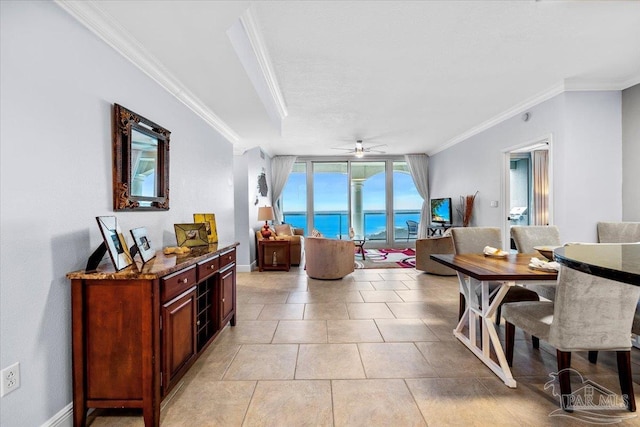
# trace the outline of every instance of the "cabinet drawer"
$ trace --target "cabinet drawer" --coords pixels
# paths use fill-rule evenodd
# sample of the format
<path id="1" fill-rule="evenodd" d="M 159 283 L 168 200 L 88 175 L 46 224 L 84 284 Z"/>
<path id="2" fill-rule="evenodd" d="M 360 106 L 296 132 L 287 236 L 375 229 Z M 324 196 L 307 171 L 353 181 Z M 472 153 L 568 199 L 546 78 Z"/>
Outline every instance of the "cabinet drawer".
<path id="1" fill-rule="evenodd" d="M 196 282 L 196 265 L 185 270 L 183 270 L 161 278 L 161 294 L 162 302 L 165 302 L 194 286 Z"/>
<path id="2" fill-rule="evenodd" d="M 202 281 L 213 274 L 219 270 L 220 264 L 220 259 L 218 256 L 211 258 L 197 264 L 197 272 L 198 282 Z"/>
<path id="3" fill-rule="evenodd" d="M 220 254 L 220 269 L 221 269 L 230 264 L 235 262 L 236 258 L 236 253 L 235 249 L 230 251 Z"/>

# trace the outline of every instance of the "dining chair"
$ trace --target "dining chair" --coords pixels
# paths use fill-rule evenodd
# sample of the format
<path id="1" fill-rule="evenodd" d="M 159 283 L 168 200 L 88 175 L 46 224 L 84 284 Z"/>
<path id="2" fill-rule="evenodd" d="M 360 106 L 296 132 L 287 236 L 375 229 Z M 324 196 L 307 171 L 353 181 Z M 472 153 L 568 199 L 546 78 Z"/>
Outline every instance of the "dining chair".
<path id="1" fill-rule="evenodd" d="M 556 301 L 522 302 L 506 303 L 503 307 L 503 316 L 505 320 L 505 356 L 510 367 L 513 363 L 515 326 L 545 341 L 556 348 L 557 358 L 558 376 L 562 398 L 562 409 L 571 410 L 571 389 L 569 373 L 571 362 L 571 352 L 595 350 L 616 351 L 619 378 L 622 395 L 627 397 L 627 410 L 634 412 L 636 408 L 632 380 L 630 354 L 631 344 L 630 335 L 634 314 L 640 295 L 640 287 L 630 285 L 584 273 L 562 265 L 557 280 Z"/>
<path id="2" fill-rule="evenodd" d="M 407 220 L 406 222 L 407 226 L 407 242 L 413 235 L 413 237 L 417 237 L 418 231 L 418 223 L 415 221 L 411 220 Z"/>
<path id="3" fill-rule="evenodd" d="M 559 230 L 557 226 L 512 226 L 510 232 L 512 238 L 519 253 L 536 253 L 535 246 L 561 246 Z M 525 287 L 534 291 L 539 295 L 552 301 L 555 299 L 556 281 L 537 281 L 533 282 L 528 282 Z"/>
<path id="4" fill-rule="evenodd" d="M 451 233 L 453 240 L 455 254 L 476 253 L 482 253 L 485 246 L 500 248 L 502 244 L 501 230 L 496 227 L 455 227 L 451 229 Z M 532 290 L 519 286 L 511 286 L 508 291 L 501 304 L 496 311 L 496 317 L 495 321 L 496 325 L 500 325 L 501 311 L 502 305 L 507 302 L 520 301 L 539 301 L 539 297 L 537 293 Z M 459 304 L 459 319 L 463 315 L 466 305 L 463 294 L 461 292 Z M 501 285 L 496 282 L 491 282 L 489 286 L 490 293 L 493 293 L 496 288 Z M 535 348 L 538 348 L 538 343 L 534 336 L 532 340 Z M 476 294 L 480 303 L 481 296 L 479 289 Z M 491 302 L 494 297 L 490 297 Z"/>
<path id="5" fill-rule="evenodd" d="M 640 243 L 640 222 L 598 222 L 597 225 L 598 243 Z"/>
<path id="6" fill-rule="evenodd" d="M 640 242 L 640 222 L 598 222 L 597 227 L 598 243 L 631 243 Z M 636 309 L 632 326 L 632 333 L 640 336 L 640 302 L 638 302 Z M 589 351 L 589 361 L 592 363 L 597 363 L 598 351 Z"/>

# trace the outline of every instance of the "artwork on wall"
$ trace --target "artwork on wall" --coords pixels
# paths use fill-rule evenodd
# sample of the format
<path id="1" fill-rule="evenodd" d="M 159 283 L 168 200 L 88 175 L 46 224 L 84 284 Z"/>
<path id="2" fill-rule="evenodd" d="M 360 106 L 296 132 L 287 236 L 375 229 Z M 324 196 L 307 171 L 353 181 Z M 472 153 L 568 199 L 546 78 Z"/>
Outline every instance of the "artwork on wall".
<path id="1" fill-rule="evenodd" d="M 116 270 L 120 270 L 132 264 L 133 261 L 124 237 L 121 231 L 115 216 L 98 216 L 96 218 L 108 252 Z"/>
<path id="2" fill-rule="evenodd" d="M 256 198 L 254 204 L 255 205 L 257 205 L 259 201 L 258 196 L 265 197 L 267 197 L 268 193 L 268 188 L 265 169 L 263 168 L 262 167 L 262 172 L 258 175 L 257 184 L 257 189 Z"/>
<path id="3" fill-rule="evenodd" d="M 130 231 L 137 249 L 137 252 L 139 252 L 142 259 L 143 263 L 145 263 L 152 259 L 155 255 L 155 251 L 152 246 L 147 231 L 145 227 L 138 227 L 140 228 L 131 229 Z M 132 253 L 132 256 L 135 256 L 135 253 Z"/>
<path id="4" fill-rule="evenodd" d="M 174 224 L 174 228 L 176 236 L 177 245 L 180 246 L 192 247 L 208 245 L 208 241 L 205 223 L 186 223 L 184 224 Z"/>
<path id="5" fill-rule="evenodd" d="M 207 235 L 207 239 L 209 243 L 218 243 L 217 227 L 216 226 L 215 214 L 211 213 L 194 213 L 194 223 L 204 223 L 205 225 Z"/>

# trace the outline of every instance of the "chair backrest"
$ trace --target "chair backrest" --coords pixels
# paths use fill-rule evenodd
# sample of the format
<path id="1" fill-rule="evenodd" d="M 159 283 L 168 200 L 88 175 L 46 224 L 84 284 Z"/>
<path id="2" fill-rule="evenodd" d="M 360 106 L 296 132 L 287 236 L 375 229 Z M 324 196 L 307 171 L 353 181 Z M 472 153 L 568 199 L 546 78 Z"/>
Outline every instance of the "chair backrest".
<path id="1" fill-rule="evenodd" d="M 591 350 L 628 350 L 631 346 L 630 334 L 634 315 L 640 294 L 640 287 L 627 284 L 599 277 L 562 266 L 558 278 L 554 307 L 554 314 L 549 333 L 549 343 L 559 350 L 566 351 Z"/>
<path id="2" fill-rule="evenodd" d="M 418 224 L 416 221 L 411 220 L 407 220 L 406 222 L 409 232 L 413 233 L 416 232 L 417 232 Z"/>
<path id="3" fill-rule="evenodd" d="M 559 233 L 559 229 L 555 226 L 512 226 L 510 232 L 519 253 L 534 253 L 535 251 L 534 246 L 557 246 L 561 245 Z"/>
<path id="4" fill-rule="evenodd" d="M 455 227 L 451 229 L 451 234 L 453 238 L 454 248 L 456 254 L 473 253 L 482 253 L 485 246 L 489 246 L 497 248 L 501 248 L 502 244 L 501 230 L 496 227 Z"/>
<path id="5" fill-rule="evenodd" d="M 599 243 L 631 243 L 640 242 L 640 222 L 598 222 L 597 227 L 598 239 Z"/>

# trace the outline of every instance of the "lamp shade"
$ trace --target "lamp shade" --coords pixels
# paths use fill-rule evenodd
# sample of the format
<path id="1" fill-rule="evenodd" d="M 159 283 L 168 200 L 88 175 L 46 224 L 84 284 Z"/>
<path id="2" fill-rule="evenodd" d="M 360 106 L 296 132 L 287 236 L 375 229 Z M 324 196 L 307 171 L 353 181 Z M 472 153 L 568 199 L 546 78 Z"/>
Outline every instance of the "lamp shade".
<path id="1" fill-rule="evenodd" d="M 266 207 L 259 207 L 258 216 L 258 221 L 265 221 L 274 220 L 275 218 L 273 209 L 274 208 L 265 206 Z"/>

